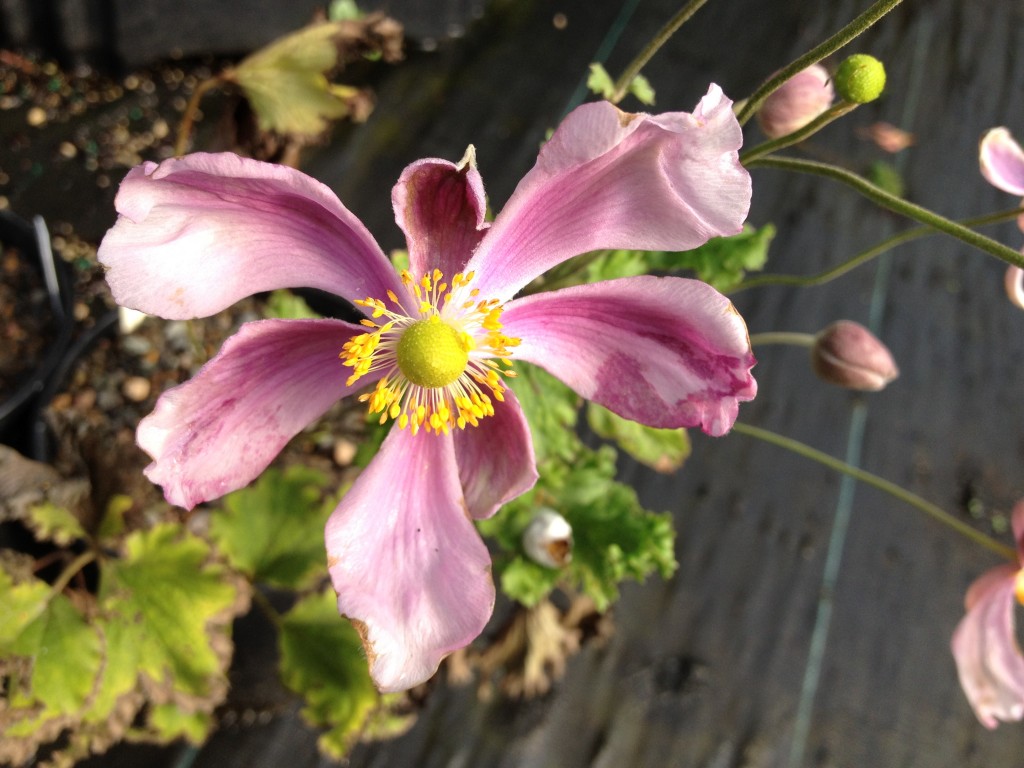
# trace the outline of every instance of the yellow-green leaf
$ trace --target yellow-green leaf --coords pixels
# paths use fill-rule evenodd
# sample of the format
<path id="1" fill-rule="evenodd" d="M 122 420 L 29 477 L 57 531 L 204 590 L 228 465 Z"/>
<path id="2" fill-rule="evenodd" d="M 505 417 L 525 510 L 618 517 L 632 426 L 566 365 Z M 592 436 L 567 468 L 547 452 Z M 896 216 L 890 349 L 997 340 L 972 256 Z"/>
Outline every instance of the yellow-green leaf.
<path id="1" fill-rule="evenodd" d="M 342 759 L 370 715 L 379 704 L 380 698 L 370 679 L 365 657 L 359 637 L 349 622 L 338 616 L 335 593 L 329 589 L 301 600 L 283 618 L 280 629 L 281 675 L 285 684 L 305 698 L 304 716 L 313 726 L 327 728 L 319 743 L 322 751 L 337 759 Z"/>
<path id="2" fill-rule="evenodd" d="M 338 56 L 337 38 L 342 22 L 325 22 L 306 27 L 274 42 L 243 60 L 228 76 L 242 88 L 254 109 L 261 129 L 291 135 L 312 137 L 324 132 L 329 121 L 345 116 L 349 106 L 330 91 L 330 83 L 323 73 L 335 66 Z"/>
<path id="3" fill-rule="evenodd" d="M 9 646 L 12 655 L 26 658 L 31 661 L 31 676 L 27 679 L 28 685 L 10 698 L 16 702 L 36 702 L 42 704 L 46 714 L 73 714 L 85 704 L 101 667 L 101 645 L 98 633 L 64 595 L 57 595 L 48 601 L 44 610 L 22 630 Z"/>
<path id="4" fill-rule="evenodd" d="M 26 517 L 26 522 L 38 539 L 52 541 L 59 546 L 66 546 L 78 539 L 85 538 L 86 533 L 80 522 L 70 511 L 47 501 L 30 507 Z"/>
<path id="5" fill-rule="evenodd" d="M 687 432 L 683 429 L 661 429 L 649 427 L 630 420 L 625 419 L 594 403 L 588 405 L 588 421 L 594 432 L 605 439 L 614 440 L 619 446 L 636 460 L 649 466 L 660 472 L 670 473 L 678 469 L 689 455 L 691 448 Z"/>
<path id="6" fill-rule="evenodd" d="M 138 672 L 147 676 L 171 698 L 215 697 L 223 691 L 227 659 L 216 648 L 226 644 L 230 618 L 246 606 L 245 596 L 222 565 L 211 561 L 209 544 L 172 524 L 164 524 L 147 531 L 134 532 L 124 540 L 124 559 L 107 561 L 102 571 L 99 597 L 103 613 L 112 622 L 120 620 L 131 637 L 118 638 L 121 643 L 134 643 L 138 654 Z"/>

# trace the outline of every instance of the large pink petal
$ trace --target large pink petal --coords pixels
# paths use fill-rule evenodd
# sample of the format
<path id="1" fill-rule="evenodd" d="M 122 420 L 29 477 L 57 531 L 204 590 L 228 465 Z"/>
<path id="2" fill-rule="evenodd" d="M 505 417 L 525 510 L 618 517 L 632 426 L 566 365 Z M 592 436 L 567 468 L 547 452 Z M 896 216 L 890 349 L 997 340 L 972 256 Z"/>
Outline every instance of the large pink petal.
<path id="1" fill-rule="evenodd" d="M 440 269 L 447 279 L 462 271 L 488 226 L 485 222 L 486 204 L 482 181 L 472 161 L 468 160 L 458 166 L 448 161 L 425 159 L 414 163 L 406 168 L 392 192 L 392 198 L 396 219 L 406 236 L 409 250 L 410 271 L 415 278 L 435 269 Z"/>
<path id="2" fill-rule="evenodd" d="M 568 258 L 594 249 L 689 250 L 716 236 L 738 233 L 748 212 L 751 195 L 750 176 L 737 159 L 743 136 L 728 99 L 713 85 L 693 113 L 626 114 L 605 101 L 583 105 L 569 115 L 541 151 L 536 166 L 524 177 L 488 232 L 467 268 L 476 272 L 481 295 L 506 300 L 535 277 Z"/>
<path id="3" fill-rule="evenodd" d="M 1005 127 L 990 129 L 982 138 L 979 149 L 979 160 L 982 174 L 990 183 L 1002 190 L 1019 196 L 1024 195 L 1024 151 Z"/>
<path id="4" fill-rule="evenodd" d="M 728 299 L 703 282 L 681 278 L 642 276 L 580 286 L 531 296 L 511 302 L 502 315 L 505 334 L 522 339 L 513 356 L 540 365 L 581 394 L 624 417 L 654 427 L 670 428 L 699 426 L 716 437 L 729 431 L 737 415 L 739 402 L 754 398 L 757 386 L 749 370 L 754 364 L 745 323 Z"/>
<path id="5" fill-rule="evenodd" d="M 502 505 L 532 488 L 538 477 L 529 427 L 513 392 L 507 390 L 504 394 L 505 402 L 495 404 L 495 414 L 480 420 L 479 426 L 454 431 L 454 444 L 467 506 L 472 516 L 479 519 L 491 516 Z"/>
<path id="6" fill-rule="evenodd" d="M 338 597 L 339 612 L 352 619 L 364 642 L 374 682 L 384 692 L 405 690 L 430 678 L 445 655 L 470 643 L 481 632 L 492 612 L 495 596 L 487 550 L 471 522 L 463 502 L 451 436 L 440 436 L 392 428 L 378 454 L 349 490 L 327 523 L 326 538 L 329 571 Z"/>
<path id="7" fill-rule="evenodd" d="M 338 320 L 264 320 L 245 324 L 191 380 L 162 394 L 153 412 L 138 424 L 137 442 L 154 460 L 146 469 L 147 476 L 162 487 L 168 502 L 187 508 L 242 487 L 258 476 L 290 439 L 340 398 L 374 381 L 376 375 L 367 375 L 352 387 L 345 386 L 351 369 L 344 367 L 338 356 L 345 341 L 364 329 Z"/>
<path id="8" fill-rule="evenodd" d="M 951 645 L 962 687 L 979 720 L 988 728 L 995 728 L 999 721 L 1012 721 L 1024 719 L 1024 657 L 1016 640 L 1014 583 L 1016 570 L 1013 566 L 1001 566 L 986 573 L 975 582 L 968 592 L 968 611 L 954 632 Z"/>
<path id="9" fill-rule="evenodd" d="M 211 315 L 256 292 L 289 287 L 316 287 L 347 298 L 384 297 L 387 289 L 401 290 L 396 274 L 370 234 L 325 186 L 294 169 L 226 154 L 193 154 L 159 163 L 148 162 L 127 173 L 114 202 L 120 217 L 101 242 L 98 258 L 107 269 L 106 278 L 118 303 L 166 318 L 181 319 Z"/>

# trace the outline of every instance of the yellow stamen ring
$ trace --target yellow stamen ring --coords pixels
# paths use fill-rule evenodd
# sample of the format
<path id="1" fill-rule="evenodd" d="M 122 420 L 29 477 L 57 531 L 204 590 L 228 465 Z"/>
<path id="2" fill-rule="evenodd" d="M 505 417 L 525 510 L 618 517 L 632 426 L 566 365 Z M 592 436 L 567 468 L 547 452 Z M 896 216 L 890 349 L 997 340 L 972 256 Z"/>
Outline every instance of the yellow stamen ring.
<path id="1" fill-rule="evenodd" d="M 371 297 L 354 302 L 368 310 L 372 319 L 364 319 L 360 323 L 374 330 L 356 336 L 345 343 L 339 357 L 353 371 L 346 382 L 349 386 L 372 371 L 385 371 L 373 390 L 360 396 L 360 401 L 368 403 L 370 413 L 381 414 L 380 421 L 395 420 L 400 428 L 447 434 L 451 429 L 477 425 L 480 419 L 494 414 L 493 400 L 503 402 L 505 389 L 501 376 L 513 377 L 509 350 L 521 342 L 500 332 L 502 308 L 497 300 L 477 300 L 478 290 L 461 291 L 473 278 L 473 273 L 454 275 L 448 284 L 440 271 L 435 269 L 416 282 L 405 269 L 401 274 L 402 283 L 413 293 L 415 312 L 404 307 L 392 290 L 386 295 L 391 305 Z M 457 290 L 461 301 L 449 301 Z M 374 321 L 386 317 L 382 325 Z"/>

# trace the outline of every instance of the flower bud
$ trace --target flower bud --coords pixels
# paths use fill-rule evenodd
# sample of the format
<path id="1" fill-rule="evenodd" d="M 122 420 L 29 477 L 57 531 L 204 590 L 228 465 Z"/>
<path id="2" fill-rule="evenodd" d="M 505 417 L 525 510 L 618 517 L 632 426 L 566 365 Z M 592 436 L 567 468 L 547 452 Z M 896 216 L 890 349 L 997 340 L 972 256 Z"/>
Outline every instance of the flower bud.
<path id="1" fill-rule="evenodd" d="M 758 112 L 758 121 L 765 135 L 774 139 L 791 133 L 805 126 L 828 109 L 832 104 L 834 97 L 834 91 L 829 74 L 821 65 L 814 64 L 793 76 L 767 98 Z"/>
<path id="2" fill-rule="evenodd" d="M 878 59 L 866 54 L 854 54 L 842 62 L 835 75 L 835 88 L 840 97 L 849 103 L 862 104 L 876 100 L 884 90 L 886 79 L 885 67 Z"/>
<path id="3" fill-rule="evenodd" d="M 830 325 L 819 333 L 812 348 L 812 366 L 816 374 L 824 381 L 851 389 L 866 391 L 878 391 L 898 377 L 899 371 L 888 348 L 866 328 L 856 322 L 841 320 Z"/>
<path id="4" fill-rule="evenodd" d="M 560 568 L 571 562 L 573 542 L 571 525 L 562 515 L 550 509 L 541 508 L 523 533 L 522 541 L 524 550 L 529 558 L 548 568 Z"/>

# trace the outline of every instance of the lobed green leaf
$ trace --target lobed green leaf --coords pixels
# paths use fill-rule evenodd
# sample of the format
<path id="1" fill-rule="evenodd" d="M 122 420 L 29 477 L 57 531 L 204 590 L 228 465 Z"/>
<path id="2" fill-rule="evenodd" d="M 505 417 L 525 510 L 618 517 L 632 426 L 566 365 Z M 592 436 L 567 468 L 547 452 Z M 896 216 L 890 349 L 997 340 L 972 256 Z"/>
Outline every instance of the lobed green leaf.
<path id="1" fill-rule="evenodd" d="M 324 570 L 325 554 L 323 540 L 324 525 L 337 503 L 333 498 L 324 498 L 323 488 L 328 478 L 312 469 L 296 465 L 282 471 L 275 469 L 268 470 L 251 486 L 232 493 L 224 498 L 224 508 L 215 512 L 211 519 L 211 538 L 233 567 L 248 576 L 250 580 L 284 588 L 301 589 L 310 586 Z"/>
<path id="2" fill-rule="evenodd" d="M 361 642 L 355 629 L 338 615 L 336 597 L 331 589 L 301 599 L 281 620 L 279 640 L 282 680 L 290 689 L 303 696 L 305 703 L 302 714 L 311 725 L 328 729 L 320 738 L 319 745 L 322 751 L 336 759 L 343 758 L 371 714 L 379 706 L 380 698 L 371 680 Z"/>

